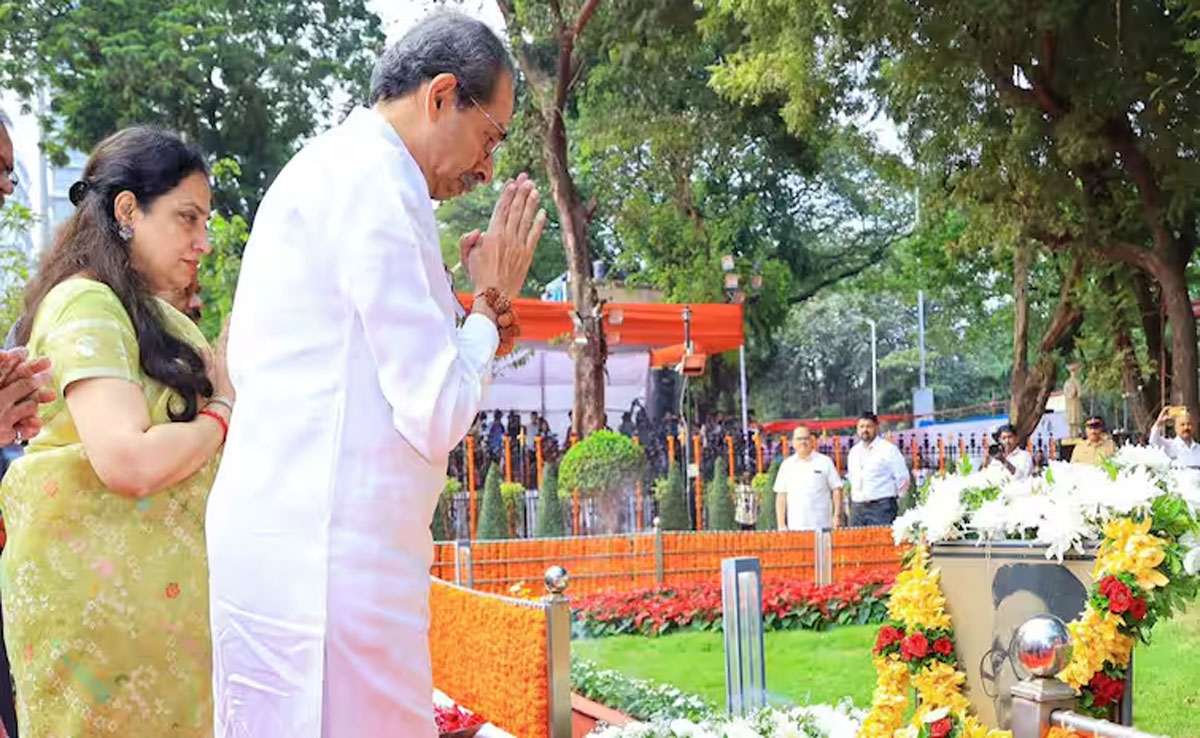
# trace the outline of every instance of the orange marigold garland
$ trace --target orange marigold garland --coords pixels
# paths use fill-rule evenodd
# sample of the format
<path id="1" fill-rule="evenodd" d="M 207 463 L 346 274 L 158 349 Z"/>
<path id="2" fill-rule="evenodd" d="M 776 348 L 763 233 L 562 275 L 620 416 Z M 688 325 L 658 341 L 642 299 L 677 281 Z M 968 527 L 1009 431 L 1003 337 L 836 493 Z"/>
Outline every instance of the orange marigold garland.
<path id="1" fill-rule="evenodd" d="M 548 693 L 546 617 L 542 608 L 534 602 L 516 602 L 494 595 L 466 590 L 435 579 L 431 588 L 431 617 L 429 639 L 435 686 L 451 698 L 513 735 L 525 738 L 546 738 L 548 729 Z"/>

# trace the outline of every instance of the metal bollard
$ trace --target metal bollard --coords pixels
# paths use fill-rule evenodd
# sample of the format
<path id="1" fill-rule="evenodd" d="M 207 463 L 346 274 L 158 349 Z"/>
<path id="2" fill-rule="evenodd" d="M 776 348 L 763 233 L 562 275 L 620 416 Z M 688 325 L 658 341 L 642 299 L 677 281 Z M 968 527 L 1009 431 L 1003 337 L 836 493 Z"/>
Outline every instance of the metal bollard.
<path id="1" fill-rule="evenodd" d="M 570 672 L 570 618 L 569 599 L 563 594 L 569 583 L 568 572 L 562 566 L 551 566 L 545 571 L 544 582 L 549 595 L 542 600 L 547 606 L 547 643 L 549 699 L 549 738 L 571 738 L 572 732 L 571 685 Z"/>
<path id="2" fill-rule="evenodd" d="M 832 539 L 831 530 L 826 528 L 812 532 L 815 552 L 814 561 L 814 582 L 819 586 L 826 586 L 832 583 Z"/>
<path id="3" fill-rule="evenodd" d="M 1126 726 L 1077 714 L 1072 711 L 1076 704 L 1076 696 L 1073 689 L 1055 677 L 1069 663 L 1072 649 L 1069 632 L 1062 620 L 1051 615 L 1042 615 L 1030 619 L 1019 628 L 1013 642 L 1013 656 L 1015 661 L 1030 672 L 1032 676 L 1012 686 L 1011 732 L 1014 738 L 1041 738 L 1051 726 L 1060 726 L 1106 738 L 1157 738 L 1151 735 Z"/>
<path id="4" fill-rule="evenodd" d="M 654 561 L 655 571 L 655 581 L 656 585 L 662 585 L 664 582 L 664 553 L 663 538 L 661 526 L 661 520 L 657 515 L 653 520 Z"/>
<path id="5" fill-rule="evenodd" d="M 724 558 L 721 568 L 723 622 L 726 674 L 727 709 L 730 714 L 743 716 L 766 705 L 766 697 L 763 625 L 762 614 L 762 580 L 759 559 L 752 557 Z"/>
<path id="6" fill-rule="evenodd" d="M 460 586 L 470 589 L 474 588 L 473 578 L 472 555 L 470 542 L 457 542 L 455 545 L 455 576 L 454 583 Z"/>
<path id="7" fill-rule="evenodd" d="M 1013 641 L 1013 659 L 1031 673 L 1031 677 L 1012 686 L 1011 728 L 1014 738 L 1041 738 L 1051 726 L 1051 715 L 1057 710 L 1069 710 L 1077 704 L 1074 689 L 1054 677 L 1070 662 L 1072 650 L 1069 632 L 1061 619 L 1050 615 L 1042 615 L 1030 619 L 1019 628 Z"/>

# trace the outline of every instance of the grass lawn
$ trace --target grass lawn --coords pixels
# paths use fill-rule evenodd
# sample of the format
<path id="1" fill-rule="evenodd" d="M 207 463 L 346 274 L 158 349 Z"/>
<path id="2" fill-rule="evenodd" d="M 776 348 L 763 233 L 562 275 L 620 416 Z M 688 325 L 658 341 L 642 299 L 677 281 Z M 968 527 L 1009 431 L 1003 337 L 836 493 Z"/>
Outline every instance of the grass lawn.
<path id="1" fill-rule="evenodd" d="M 767 682 L 773 702 L 834 702 L 849 695 L 859 707 L 869 705 L 875 678 L 869 655 L 877 633 L 877 626 L 846 626 L 825 632 L 788 631 L 766 633 Z M 1181 738 L 1200 738 L 1200 606 L 1155 629 L 1154 645 L 1138 647 L 1135 657 L 1135 725 L 1142 731 Z M 674 685 L 683 690 L 706 697 L 720 705 L 724 703 L 723 639 L 720 633 L 684 632 L 653 639 L 633 635 L 572 642 L 572 651 L 603 666 L 634 676 Z"/>
<path id="2" fill-rule="evenodd" d="M 877 635 L 877 626 L 845 626 L 824 632 L 780 631 L 765 633 L 767 684 L 772 698 L 784 702 L 834 702 L 849 695 L 857 705 L 868 706 L 874 686 L 874 669 L 871 662 L 871 651 Z M 681 632 L 658 638 L 622 636 L 572 642 L 572 652 L 606 667 L 637 677 L 671 684 L 685 691 L 705 697 L 720 705 L 725 702 L 724 647 L 722 634 L 709 632 Z"/>
<path id="3" fill-rule="evenodd" d="M 1193 605 L 1189 611 L 1175 617 L 1172 621 L 1155 626 L 1152 645 L 1136 648 L 1134 662 L 1135 671 L 1134 724 L 1140 729 L 1148 732 L 1180 738 L 1200 738 L 1200 605 Z"/>

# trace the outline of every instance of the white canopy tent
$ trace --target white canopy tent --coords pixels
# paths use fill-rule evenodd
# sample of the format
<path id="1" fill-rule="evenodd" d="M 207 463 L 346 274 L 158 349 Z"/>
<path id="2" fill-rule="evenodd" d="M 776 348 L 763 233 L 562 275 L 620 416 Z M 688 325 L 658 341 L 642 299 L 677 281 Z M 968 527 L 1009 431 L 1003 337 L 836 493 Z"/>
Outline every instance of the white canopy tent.
<path id="1" fill-rule="evenodd" d="M 553 432 L 563 439 L 569 428 L 568 412 L 574 408 L 574 364 L 565 347 L 543 346 L 525 350 L 519 350 L 497 364 L 493 381 L 484 398 L 483 409 L 488 412 L 517 410 L 522 416 L 522 422 L 527 423 L 531 412 L 535 411 L 547 419 Z M 625 351 L 609 354 L 606 363 L 605 402 L 609 426 L 616 430 L 622 413 L 629 410 L 635 399 L 645 402 L 650 368 L 649 351 Z"/>

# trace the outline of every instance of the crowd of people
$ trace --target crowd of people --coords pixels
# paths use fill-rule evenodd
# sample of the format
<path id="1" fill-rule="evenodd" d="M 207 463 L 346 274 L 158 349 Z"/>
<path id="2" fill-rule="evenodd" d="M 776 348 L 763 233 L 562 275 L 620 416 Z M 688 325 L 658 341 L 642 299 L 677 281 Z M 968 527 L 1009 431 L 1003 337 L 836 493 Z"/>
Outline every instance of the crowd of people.
<path id="1" fill-rule="evenodd" d="M 561 435 L 554 430 L 548 420 L 536 410 L 527 414 L 510 409 L 479 412 L 468 434 L 472 439 L 476 479 L 481 479 L 491 465 L 496 463 L 501 468 L 511 460 L 513 479 L 532 489 L 536 484 L 537 447 L 540 443 L 542 463 L 556 463 L 578 438 L 568 426 Z M 657 478 L 667 474 L 669 453 L 667 436 L 675 436 L 677 459 L 683 459 L 684 452 L 679 445 L 684 427 L 676 414 L 668 412 L 653 420 L 641 400 L 634 400 L 629 410 L 623 412 L 614 431 L 630 438 L 635 438 L 645 451 L 648 477 Z M 735 466 L 744 471 L 753 458 L 753 447 L 759 432 L 752 413 L 748 440 L 743 433 L 740 421 L 714 412 L 689 431 L 701 438 L 701 473 L 708 479 L 714 474 L 715 461 L 728 455 L 727 437 L 733 441 Z M 466 485 L 468 474 L 466 459 L 468 446 L 465 441 L 451 452 L 448 474 Z M 613 431 L 611 419 L 606 419 L 606 428 Z M 751 455 L 745 455 L 747 440 L 750 445 Z M 694 448 L 689 446 L 688 453 L 694 453 Z"/>

